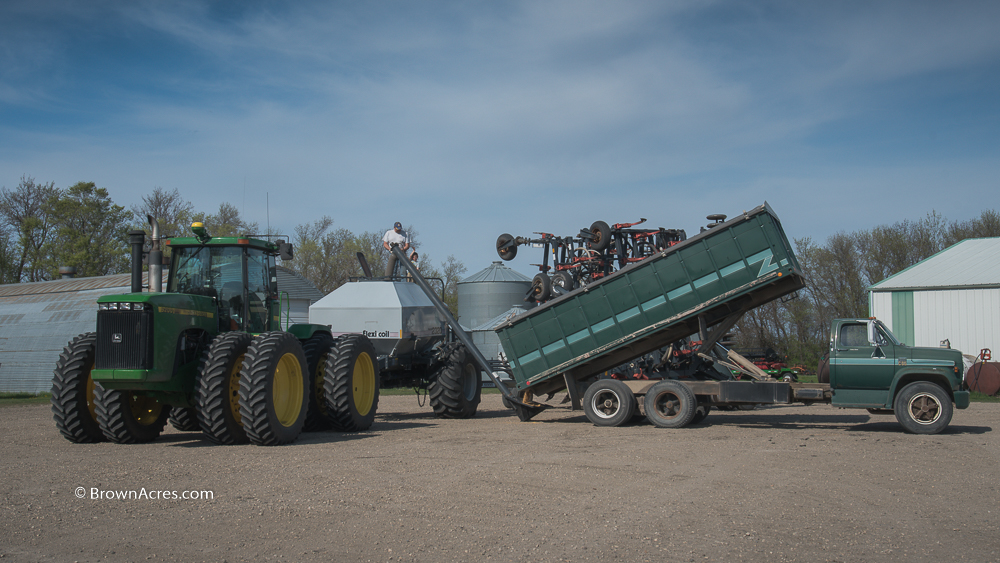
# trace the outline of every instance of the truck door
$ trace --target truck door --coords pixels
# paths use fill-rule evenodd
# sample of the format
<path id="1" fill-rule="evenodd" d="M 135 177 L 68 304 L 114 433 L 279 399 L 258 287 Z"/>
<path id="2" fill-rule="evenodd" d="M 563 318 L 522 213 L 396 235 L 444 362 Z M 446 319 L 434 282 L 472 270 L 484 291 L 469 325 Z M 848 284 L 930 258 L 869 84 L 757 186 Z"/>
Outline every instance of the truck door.
<path id="1" fill-rule="evenodd" d="M 854 397 L 864 403 L 883 403 L 887 391 L 892 382 L 895 370 L 895 351 L 892 342 L 880 333 L 873 321 L 852 323 L 848 322 L 842 324 L 837 336 L 833 358 L 830 363 L 830 377 L 831 385 L 834 389 L 853 390 L 880 390 L 879 394 L 870 398 L 863 395 Z M 842 394 L 840 398 L 845 399 L 853 394 Z M 834 404 L 847 401 L 838 401 L 835 393 Z"/>

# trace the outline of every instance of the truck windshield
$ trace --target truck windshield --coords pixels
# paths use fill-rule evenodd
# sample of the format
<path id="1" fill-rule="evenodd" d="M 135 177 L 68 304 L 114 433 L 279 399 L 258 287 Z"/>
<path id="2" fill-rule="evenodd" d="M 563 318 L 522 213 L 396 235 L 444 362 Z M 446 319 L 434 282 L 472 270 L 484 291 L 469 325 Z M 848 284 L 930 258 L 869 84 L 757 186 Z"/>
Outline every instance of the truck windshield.
<path id="1" fill-rule="evenodd" d="M 242 288 L 242 254 L 244 250 L 240 247 L 198 246 L 196 247 L 179 247 L 172 250 L 172 267 L 168 283 L 168 292 L 174 292 L 217 297 L 226 283 Z"/>
<path id="2" fill-rule="evenodd" d="M 892 333 L 881 321 L 876 321 L 876 325 L 878 329 L 879 335 L 895 345 L 901 345 L 901 343 Z"/>

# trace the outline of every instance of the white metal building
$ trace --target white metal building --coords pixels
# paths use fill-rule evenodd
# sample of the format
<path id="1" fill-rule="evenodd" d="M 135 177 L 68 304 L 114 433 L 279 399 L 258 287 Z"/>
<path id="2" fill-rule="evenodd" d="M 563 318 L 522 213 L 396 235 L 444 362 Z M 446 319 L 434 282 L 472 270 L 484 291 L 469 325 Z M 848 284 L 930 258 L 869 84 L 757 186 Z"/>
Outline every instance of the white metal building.
<path id="1" fill-rule="evenodd" d="M 996 354 L 1000 354 L 1000 237 L 964 240 L 870 287 L 869 300 L 871 314 L 886 323 L 900 340 L 908 345 L 938 347 L 943 340 L 949 340 L 952 348 L 960 350 L 964 354 L 975 356 L 984 348 L 990 348 Z"/>
<path id="2" fill-rule="evenodd" d="M 131 273 L 97 277 L 62 279 L 49 281 L 0 285 L 0 392 L 41 392 L 50 390 L 53 370 L 60 353 L 69 340 L 81 333 L 95 330 L 98 298 L 105 295 L 124 294 L 130 291 Z M 291 324 L 308 322 L 308 306 L 323 296 L 313 284 L 295 272 L 279 266 L 277 270 L 278 283 L 283 305 L 288 308 Z M 283 313 L 281 323 L 284 328 L 287 320 Z M 147 284 L 147 274 L 143 272 L 143 284 Z"/>

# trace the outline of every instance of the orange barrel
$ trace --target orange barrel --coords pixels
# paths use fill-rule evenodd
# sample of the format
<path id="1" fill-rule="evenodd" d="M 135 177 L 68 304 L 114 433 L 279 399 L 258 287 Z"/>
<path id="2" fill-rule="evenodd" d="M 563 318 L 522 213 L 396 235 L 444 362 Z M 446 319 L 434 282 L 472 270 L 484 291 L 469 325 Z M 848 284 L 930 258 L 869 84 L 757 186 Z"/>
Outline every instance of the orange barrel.
<path id="1" fill-rule="evenodd" d="M 966 372 L 965 381 L 971 390 L 980 392 L 987 395 L 993 395 L 1000 391 L 1000 362 L 978 362 Z"/>

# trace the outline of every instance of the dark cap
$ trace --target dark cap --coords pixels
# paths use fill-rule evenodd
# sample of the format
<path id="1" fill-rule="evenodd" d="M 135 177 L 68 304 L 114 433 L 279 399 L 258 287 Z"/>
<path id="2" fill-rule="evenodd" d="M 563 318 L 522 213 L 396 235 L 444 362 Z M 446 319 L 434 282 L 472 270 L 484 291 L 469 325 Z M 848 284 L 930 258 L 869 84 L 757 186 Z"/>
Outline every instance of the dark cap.
<path id="1" fill-rule="evenodd" d="M 402 227 L 401 223 L 397 221 L 394 225 L 394 229 L 402 229 Z"/>

